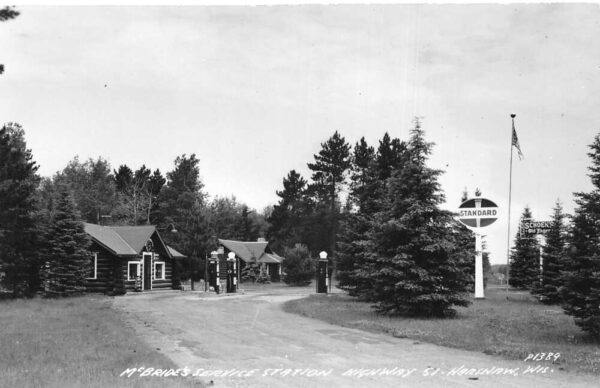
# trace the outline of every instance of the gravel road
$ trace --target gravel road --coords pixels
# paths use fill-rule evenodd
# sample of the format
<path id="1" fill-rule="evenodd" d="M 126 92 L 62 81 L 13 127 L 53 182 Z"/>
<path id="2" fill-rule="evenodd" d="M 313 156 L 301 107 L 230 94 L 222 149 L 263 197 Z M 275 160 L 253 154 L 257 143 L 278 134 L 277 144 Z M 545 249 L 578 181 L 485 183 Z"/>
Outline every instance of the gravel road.
<path id="1" fill-rule="evenodd" d="M 492 387 L 599 387 L 597 377 L 563 373 L 549 363 L 537 362 L 510 361 L 476 352 L 464 351 L 336 326 L 319 321 L 283 312 L 280 305 L 285 301 L 305 296 L 309 289 L 278 288 L 273 291 L 267 290 L 217 296 L 191 292 L 153 293 L 123 296 L 114 299 L 114 307 L 124 312 L 128 323 L 148 343 L 168 356 L 182 369 L 178 374 L 189 373 L 216 387 Z M 125 368 L 146 368 L 164 369 L 160 366 L 124 365 Z"/>

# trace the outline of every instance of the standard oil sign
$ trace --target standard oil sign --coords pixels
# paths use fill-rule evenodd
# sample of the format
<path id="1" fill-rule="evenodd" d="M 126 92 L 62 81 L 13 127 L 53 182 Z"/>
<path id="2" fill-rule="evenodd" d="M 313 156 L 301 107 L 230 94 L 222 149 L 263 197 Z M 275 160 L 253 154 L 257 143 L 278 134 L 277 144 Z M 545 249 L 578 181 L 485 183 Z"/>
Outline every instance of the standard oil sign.
<path id="1" fill-rule="evenodd" d="M 476 228 L 488 226 L 497 220 L 498 214 L 498 208 L 496 204 L 490 200 L 483 198 L 474 198 L 464 201 L 459 207 L 459 220 L 465 225 L 469 227 Z"/>

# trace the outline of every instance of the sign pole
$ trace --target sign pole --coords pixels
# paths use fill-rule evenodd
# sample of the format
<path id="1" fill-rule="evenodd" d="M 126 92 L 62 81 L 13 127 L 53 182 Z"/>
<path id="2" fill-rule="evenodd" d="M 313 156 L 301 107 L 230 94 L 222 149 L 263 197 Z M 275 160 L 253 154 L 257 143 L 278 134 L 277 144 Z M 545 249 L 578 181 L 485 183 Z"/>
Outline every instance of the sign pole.
<path id="1" fill-rule="evenodd" d="M 538 241 L 539 245 L 539 276 L 540 286 L 543 286 L 543 248 L 545 245 L 545 238 L 542 236 L 540 236 Z"/>
<path id="2" fill-rule="evenodd" d="M 478 197 L 466 200 L 459 206 L 459 221 L 474 232 L 475 236 L 475 299 L 484 299 L 483 262 L 483 236 L 479 232 L 480 228 L 488 226 L 497 220 L 498 209 L 496 204 L 488 199 Z"/>
<path id="3" fill-rule="evenodd" d="M 475 267 L 475 299 L 485 299 L 484 293 L 483 270 L 483 252 L 482 235 L 479 233 L 475 233 L 476 241 L 476 248 Z"/>

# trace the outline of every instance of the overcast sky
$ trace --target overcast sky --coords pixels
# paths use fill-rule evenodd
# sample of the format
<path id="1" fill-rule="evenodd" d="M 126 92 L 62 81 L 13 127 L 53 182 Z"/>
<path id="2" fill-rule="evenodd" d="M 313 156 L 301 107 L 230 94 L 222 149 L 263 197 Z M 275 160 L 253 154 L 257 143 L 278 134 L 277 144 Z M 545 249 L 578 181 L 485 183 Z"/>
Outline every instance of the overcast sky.
<path id="1" fill-rule="evenodd" d="M 502 208 L 498 222 L 484 229 L 493 263 L 506 263 L 511 112 L 517 113 L 516 127 L 525 159 L 514 159 L 511 228 L 514 233 L 523 206 L 530 205 L 537 220 L 549 220 L 555 200 L 560 199 L 569 213 L 573 208 L 573 192 L 592 189 L 587 175 L 587 147 L 600 130 L 600 16 L 598 5 L 443 5 L 212 7 L 18 7 L 22 14 L 15 20 L 0 23 L 0 61 L 7 69 L 0 79 L 0 121 L 21 123 L 42 175 L 49 176 L 60 170 L 77 154 L 81 159 L 105 157 L 115 169 L 121 164 L 170 171 L 176 155 L 196 153 L 201 162 L 201 174 L 209 195 L 234 196 L 258 210 L 277 201 L 275 193 L 287 172 L 293 168 L 310 177 L 306 164 L 336 129 L 353 144 L 363 136 L 373 145 L 386 133 L 407 140 L 413 116 L 422 116 L 427 139 L 436 143 L 429 165 L 447 171 L 440 181 L 447 197 L 446 208 L 456 210 L 465 186 L 472 193 L 476 187 Z"/>

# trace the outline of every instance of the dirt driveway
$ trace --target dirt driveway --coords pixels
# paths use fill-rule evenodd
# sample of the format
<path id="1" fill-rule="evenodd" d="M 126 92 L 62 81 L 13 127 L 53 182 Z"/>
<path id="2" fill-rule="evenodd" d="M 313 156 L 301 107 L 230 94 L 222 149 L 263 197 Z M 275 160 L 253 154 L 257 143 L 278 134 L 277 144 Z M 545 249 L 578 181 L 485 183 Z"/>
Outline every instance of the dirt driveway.
<path id="1" fill-rule="evenodd" d="M 276 288 L 278 289 L 217 296 L 186 292 L 131 295 L 114 298 L 114 307 L 126 313 L 128 322 L 144 340 L 165 354 L 188 373 L 219 387 L 420 387 L 597 387 L 597 378 L 564 373 L 554 369 L 551 364 L 509 361 L 475 352 L 463 351 L 341 327 L 283 312 L 281 306 L 282 302 L 307 295 L 312 289 Z M 123 365 L 128 368 L 163 368 L 159 366 Z"/>

